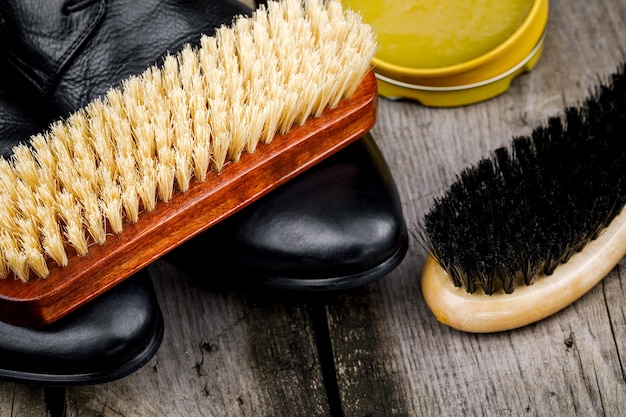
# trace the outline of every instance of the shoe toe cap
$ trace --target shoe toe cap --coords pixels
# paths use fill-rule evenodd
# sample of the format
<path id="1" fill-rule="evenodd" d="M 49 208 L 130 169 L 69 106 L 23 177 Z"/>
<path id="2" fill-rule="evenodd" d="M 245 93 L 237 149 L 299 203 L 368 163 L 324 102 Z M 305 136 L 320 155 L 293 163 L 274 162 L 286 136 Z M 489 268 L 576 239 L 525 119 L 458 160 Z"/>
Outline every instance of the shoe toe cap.
<path id="1" fill-rule="evenodd" d="M 230 271 L 256 282 L 269 286 L 296 289 L 319 289 L 328 285 L 346 287 L 355 286 L 382 276 L 398 264 L 406 252 L 407 233 L 397 190 L 387 164 L 371 136 L 367 135 L 355 143 L 307 171 L 201 235 L 188 247 L 203 254 L 198 256 L 205 260 L 210 258 Z"/>
<path id="2" fill-rule="evenodd" d="M 74 312 L 56 322 L 40 327 L 32 328 L 15 326 L 0 322 L 0 378 L 14 381 L 55 385 L 74 385 L 104 382 L 120 378 L 139 368 L 153 356 L 160 344 L 163 332 L 163 320 L 150 279 L 146 272 L 142 271 Z"/>

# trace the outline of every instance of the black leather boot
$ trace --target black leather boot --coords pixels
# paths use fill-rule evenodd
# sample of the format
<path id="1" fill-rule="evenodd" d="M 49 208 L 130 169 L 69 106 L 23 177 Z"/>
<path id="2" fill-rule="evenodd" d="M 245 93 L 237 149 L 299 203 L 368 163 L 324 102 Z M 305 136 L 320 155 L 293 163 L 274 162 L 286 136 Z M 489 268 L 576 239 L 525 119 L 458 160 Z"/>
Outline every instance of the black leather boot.
<path id="1" fill-rule="evenodd" d="M 51 324 L 37 328 L 20 327 L 0 322 L 0 379 L 27 383 L 51 385 L 67 385 L 94 384 L 113 380 L 129 374 L 144 365 L 156 352 L 160 345 L 163 334 L 163 319 L 150 278 L 144 270 L 123 283 L 60 320 Z M 41 129 L 41 112 L 29 111 L 33 106 L 33 98 L 13 89 L 14 85 L 4 79 L 5 87 L 0 82 L 0 151 L 5 157 L 10 155 L 13 146 Z"/>
<path id="2" fill-rule="evenodd" d="M 287 185 L 272 192 L 271 196 L 255 203 L 226 224 L 207 231 L 196 249 L 212 259 L 216 252 L 205 243 L 210 241 L 225 242 L 228 253 L 220 250 L 214 264 L 230 268 L 235 259 L 242 268 L 241 272 L 252 282 L 273 287 L 313 290 L 355 287 L 382 277 L 398 265 L 406 252 L 407 233 L 395 186 L 384 161 L 372 139 L 368 138 L 343 151 L 319 167 L 294 179 Z M 210 0 L 165 1 L 99 0 L 6 0 L 0 4 L 2 27 L 0 50 L 40 96 L 59 115 L 64 115 L 86 104 L 128 75 L 141 72 L 149 65 L 158 63 L 165 52 L 176 53 L 185 42 L 196 43 L 201 33 L 212 35 L 214 27 L 231 22 L 234 15 L 249 12 L 234 2 Z"/>
<path id="3" fill-rule="evenodd" d="M 320 291 L 343 290 L 363 285 L 384 276 L 398 266 L 407 251 L 408 239 L 398 192 L 388 166 L 373 138 L 368 134 L 345 149 L 303 173 L 295 180 L 287 183 L 258 201 L 199 235 L 173 252 L 172 259 L 194 271 L 193 276 L 203 281 L 215 280 L 215 271 L 209 273 L 200 265 L 222 265 L 227 277 L 233 284 L 246 283 L 289 290 Z"/>
<path id="4" fill-rule="evenodd" d="M 141 367 L 152 358 L 160 346 L 163 334 L 163 320 L 149 276 L 144 270 L 123 282 L 106 293 L 52 324 L 36 328 L 20 327 L 0 322 L 0 379 L 9 381 L 50 386 L 68 386 L 104 383 L 127 376 Z"/>

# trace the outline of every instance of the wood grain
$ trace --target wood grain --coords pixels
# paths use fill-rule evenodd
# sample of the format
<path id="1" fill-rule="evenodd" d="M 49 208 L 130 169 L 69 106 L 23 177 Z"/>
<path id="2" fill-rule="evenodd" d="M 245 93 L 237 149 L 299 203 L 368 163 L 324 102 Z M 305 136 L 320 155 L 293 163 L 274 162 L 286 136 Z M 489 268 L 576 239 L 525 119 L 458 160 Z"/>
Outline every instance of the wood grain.
<path id="1" fill-rule="evenodd" d="M 307 304 L 261 293 L 253 294 L 218 286 L 205 288 L 193 284 L 194 274 L 184 272 L 186 268 L 161 260 L 150 267 L 156 286 L 166 325 L 163 345 L 153 360 L 137 372 L 124 379 L 98 386 L 69 388 L 67 392 L 67 417 L 80 416 L 295 416 L 328 416 L 328 404 L 317 354 L 310 309 Z M 218 274 L 213 271 L 211 279 L 217 282 L 228 280 L 228 273 Z M 205 270 L 200 270 L 198 279 L 207 279 Z"/>
<path id="2" fill-rule="evenodd" d="M 0 417 L 47 417 L 44 392 L 43 388 L 30 386 L 21 384 L 5 383 L 0 383 Z"/>

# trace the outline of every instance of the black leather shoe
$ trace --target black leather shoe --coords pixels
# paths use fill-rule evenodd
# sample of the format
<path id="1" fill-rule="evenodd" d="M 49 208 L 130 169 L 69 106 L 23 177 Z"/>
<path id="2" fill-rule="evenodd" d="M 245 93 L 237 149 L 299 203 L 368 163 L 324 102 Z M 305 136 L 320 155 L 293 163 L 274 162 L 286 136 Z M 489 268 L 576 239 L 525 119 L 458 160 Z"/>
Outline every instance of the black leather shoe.
<path id="1" fill-rule="evenodd" d="M 0 322 L 0 379 L 9 381 L 34 384 L 66 386 L 103 383 L 126 376 L 143 366 L 158 351 L 163 335 L 163 320 L 148 273 L 143 271 L 125 281 L 108 292 L 54 323 L 37 328 L 20 327 Z"/>
<path id="2" fill-rule="evenodd" d="M 394 184 L 385 162 L 372 140 L 368 138 L 304 175 L 294 179 L 287 185 L 272 192 L 271 196 L 255 203 L 226 224 L 206 233 L 210 238 L 196 240 L 199 252 L 208 253 L 214 251 L 207 246 L 211 240 L 225 242 L 216 263 L 230 269 L 234 260 L 250 282 L 273 287 L 312 290 L 350 288 L 380 278 L 398 265 L 406 251 L 406 230 Z M 158 62 L 166 51 L 174 53 L 186 42 L 195 43 L 201 32 L 211 36 L 214 27 L 231 22 L 234 15 L 248 12 L 234 3 L 213 0 L 165 1 L 96 0 L 75 2 L 74 6 L 64 6 L 65 0 L 5 0 L 0 6 L 0 12 L 4 20 L 0 50 L 44 100 L 61 116 L 83 106 L 128 75 L 141 72 L 147 66 Z"/>
<path id="3" fill-rule="evenodd" d="M 163 318 L 150 280 L 146 272 L 142 272 L 62 319 L 52 324 L 36 328 L 20 327 L 0 322 L 0 379 L 20 382 L 50 385 L 65 385 L 94 384 L 113 380 L 127 375 L 142 366 L 156 353 L 163 337 Z M 14 145 L 40 130 L 42 121 L 39 113 L 30 110 L 34 105 L 30 98 L 11 89 L 12 85 L 7 82 L 5 86 L 0 85 L 0 152 L 5 157 L 9 156 Z"/>
<path id="4" fill-rule="evenodd" d="M 357 287 L 381 278 L 398 266 L 407 252 L 408 238 L 398 192 L 388 166 L 372 136 L 368 134 L 345 149 L 305 172 L 295 179 L 181 246 L 172 254 L 172 258 L 191 268 L 200 262 L 204 265 L 223 265 L 229 277 L 241 278 L 253 284 L 290 290 L 321 291 L 342 290 Z M 214 274 L 202 275 L 206 268 L 196 268 L 195 277 L 207 281 L 215 279 Z"/>

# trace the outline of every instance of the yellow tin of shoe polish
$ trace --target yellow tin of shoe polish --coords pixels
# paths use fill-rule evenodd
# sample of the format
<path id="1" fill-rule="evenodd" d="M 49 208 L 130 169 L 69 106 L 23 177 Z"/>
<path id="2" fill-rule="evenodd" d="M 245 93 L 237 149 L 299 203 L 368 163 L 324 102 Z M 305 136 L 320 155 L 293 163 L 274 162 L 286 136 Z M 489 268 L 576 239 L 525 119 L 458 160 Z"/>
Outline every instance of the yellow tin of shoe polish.
<path id="1" fill-rule="evenodd" d="M 372 62 L 378 81 L 378 91 L 381 96 L 393 99 L 414 99 L 427 106 L 440 107 L 460 106 L 478 102 L 494 97 L 506 91 L 515 77 L 532 69 L 541 55 L 548 17 L 548 0 L 343 0 L 344 6 L 359 12 L 363 16 L 363 20 L 375 29 L 378 39 L 378 50 Z"/>

